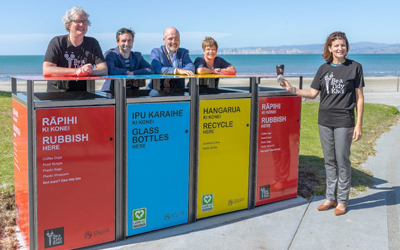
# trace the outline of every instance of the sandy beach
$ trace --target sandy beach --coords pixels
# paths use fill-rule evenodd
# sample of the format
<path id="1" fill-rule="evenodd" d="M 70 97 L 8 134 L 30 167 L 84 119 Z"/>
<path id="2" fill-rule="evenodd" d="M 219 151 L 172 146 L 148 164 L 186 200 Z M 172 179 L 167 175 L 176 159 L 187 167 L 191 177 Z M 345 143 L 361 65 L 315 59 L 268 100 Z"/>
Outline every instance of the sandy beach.
<path id="1" fill-rule="evenodd" d="M 398 77 L 365 77 L 365 85 L 364 92 L 397 92 Z M 243 78 L 224 78 L 220 80 L 220 86 L 249 86 L 249 79 Z M 275 78 L 267 78 L 261 80 L 260 86 L 276 87 L 280 87 L 279 86 Z M 46 81 L 36 81 L 34 88 L 35 92 L 42 92 L 46 91 Z M 11 81 L 0 81 L 0 91 L 11 91 Z M 17 86 L 18 91 L 26 91 L 26 81 L 18 81 Z M 312 78 L 303 78 L 303 89 L 309 89 L 310 83 L 311 85 Z M 287 78 L 294 86 L 299 87 L 299 78 L 295 77 L 291 78 L 289 77 Z M 104 82 L 103 80 L 99 81 L 96 81 L 96 90 L 100 90 Z"/>

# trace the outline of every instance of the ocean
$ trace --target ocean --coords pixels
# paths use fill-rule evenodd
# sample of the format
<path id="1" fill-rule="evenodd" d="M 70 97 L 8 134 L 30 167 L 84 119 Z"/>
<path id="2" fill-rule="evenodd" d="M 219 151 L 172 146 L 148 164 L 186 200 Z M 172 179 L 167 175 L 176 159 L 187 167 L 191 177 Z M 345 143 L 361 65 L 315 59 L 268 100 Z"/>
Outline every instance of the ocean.
<path id="1" fill-rule="evenodd" d="M 285 75 L 301 75 L 305 77 L 313 77 L 319 67 L 324 61 L 320 55 L 312 54 L 305 55 L 219 55 L 236 67 L 237 74 L 276 74 L 275 66 L 278 64 L 285 64 Z M 363 64 L 364 76 L 400 76 L 400 55 L 396 54 L 349 54 L 349 58 Z M 0 81 L 9 81 L 11 76 L 22 75 L 42 75 L 42 65 L 44 56 L 0 56 Z M 150 55 L 144 55 L 145 59 L 150 63 Z M 203 55 L 190 55 L 193 61 L 197 57 Z"/>

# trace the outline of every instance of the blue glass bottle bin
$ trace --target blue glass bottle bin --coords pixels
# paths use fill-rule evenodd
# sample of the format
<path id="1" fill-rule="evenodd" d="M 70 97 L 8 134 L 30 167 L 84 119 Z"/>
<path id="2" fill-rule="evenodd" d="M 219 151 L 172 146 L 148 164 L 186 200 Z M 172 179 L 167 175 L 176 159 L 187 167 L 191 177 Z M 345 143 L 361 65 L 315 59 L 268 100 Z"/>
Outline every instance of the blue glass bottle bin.
<path id="1" fill-rule="evenodd" d="M 129 236 L 186 223 L 188 223 L 189 156 L 190 102 L 166 102 L 162 103 L 127 104 L 127 177 L 126 181 L 127 185 L 126 209 L 127 227 L 126 234 Z"/>

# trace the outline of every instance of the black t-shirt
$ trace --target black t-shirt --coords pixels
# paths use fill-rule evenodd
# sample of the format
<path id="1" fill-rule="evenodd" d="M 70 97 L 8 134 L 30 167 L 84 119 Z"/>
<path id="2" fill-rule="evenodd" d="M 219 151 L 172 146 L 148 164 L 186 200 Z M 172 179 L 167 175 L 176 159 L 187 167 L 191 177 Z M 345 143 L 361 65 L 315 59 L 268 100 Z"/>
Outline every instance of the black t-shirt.
<path id="1" fill-rule="evenodd" d="M 346 60 L 346 62 L 338 66 L 334 66 L 329 62 L 322 65 L 318 70 L 315 77 L 312 82 L 311 87 L 320 91 L 320 100 L 318 124 L 329 127 L 355 127 L 354 107 L 356 106 L 356 88 L 365 87 L 362 67 L 361 64 L 351 60 Z"/>
<path id="2" fill-rule="evenodd" d="M 63 35 L 61 36 L 57 36 L 52 39 L 49 44 L 44 58 L 44 61 L 53 63 L 60 67 L 71 68 L 78 68 L 88 63 L 96 65 L 105 61 L 101 48 L 98 42 L 95 38 L 85 36 L 83 40 L 82 44 L 76 47 L 72 45 L 68 39 L 68 35 Z M 69 81 L 68 84 L 60 84 L 59 82 L 49 81 L 48 86 L 49 90 L 49 84 L 53 85 L 57 84 L 59 89 L 78 90 L 86 90 L 86 84 L 81 84 L 87 81 Z"/>

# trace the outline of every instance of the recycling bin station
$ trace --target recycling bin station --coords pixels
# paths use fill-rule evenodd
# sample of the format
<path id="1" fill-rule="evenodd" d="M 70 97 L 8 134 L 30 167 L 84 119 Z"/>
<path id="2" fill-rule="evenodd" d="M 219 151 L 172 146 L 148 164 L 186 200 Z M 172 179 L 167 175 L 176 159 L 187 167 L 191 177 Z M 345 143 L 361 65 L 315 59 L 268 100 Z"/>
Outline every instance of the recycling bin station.
<path id="1" fill-rule="evenodd" d="M 277 77 L 269 75 L 239 75 L 233 76 L 211 75 L 179 76 L 154 74 L 137 76 L 71 77 L 16 76 L 12 80 L 13 136 L 16 213 L 16 222 L 26 247 L 32 249 L 69 249 L 80 248 L 113 241 L 119 241 L 135 235 L 193 222 L 200 219 L 245 209 L 280 200 L 296 197 L 297 193 L 301 99 L 281 88 L 264 87 L 260 85 L 261 79 Z M 35 82 L 85 80 L 87 85 L 87 91 L 56 92 L 34 92 Z M 114 80 L 114 91 L 95 91 L 95 80 Z M 185 79 L 185 88 L 162 88 L 162 80 Z M 224 78 L 225 83 L 241 78 L 249 80 L 247 86 L 226 85 L 217 87 L 217 78 Z M 26 92 L 17 91 L 17 84 L 23 81 L 27 83 Z M 152 80 L 152 89 L 141 88 Z"/>
<path id="2" fill-rule="evenodd" d="M 94 90 L 94 81 L 100 79 L 106 79 L 101 77 L 88 77 L 72 78 L 66 77 L 18 76 L 12 78 L 13 140 L 15 187 L 16 221 L 25 245 L 29 249 L 70 249 L 94 245 L 115 240 L 115 191 L 115 100 Z M 36 81 L 47 81 L 50 80 L 87 80 L 87 91 L 66 92 L 60 93 L 34 92 L 34 85 Z M 17 92 L 17 81 L 27 81 L 27 92 Z"/>

